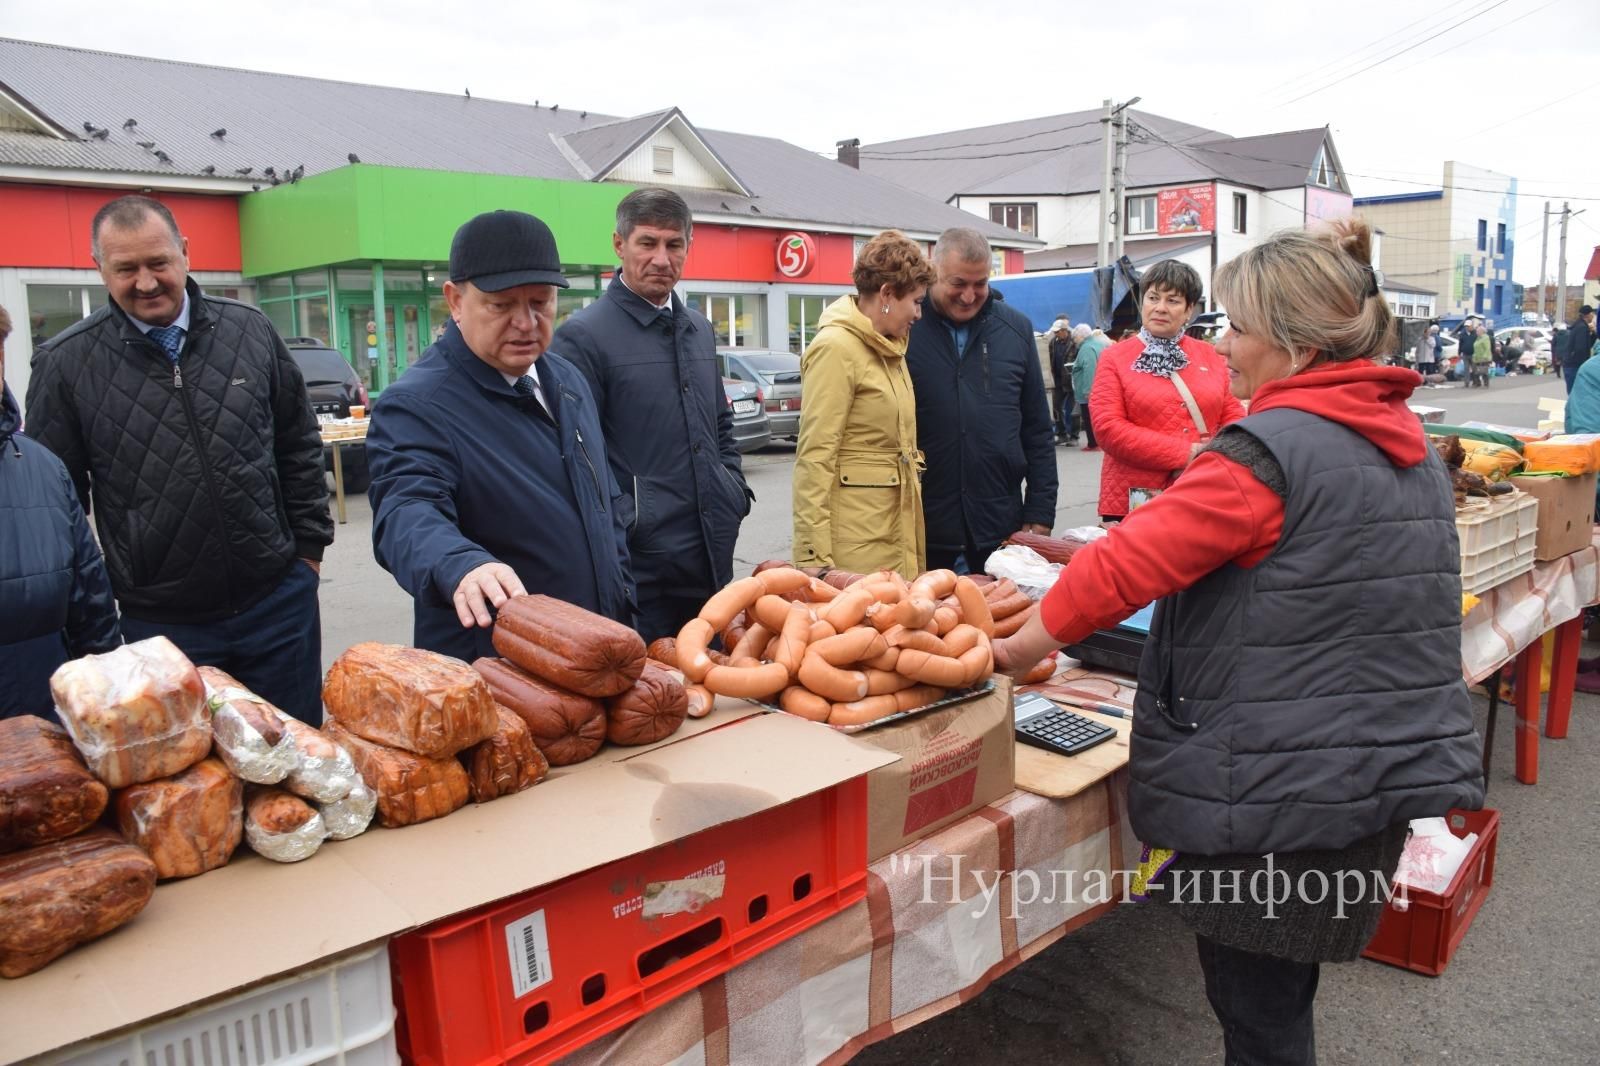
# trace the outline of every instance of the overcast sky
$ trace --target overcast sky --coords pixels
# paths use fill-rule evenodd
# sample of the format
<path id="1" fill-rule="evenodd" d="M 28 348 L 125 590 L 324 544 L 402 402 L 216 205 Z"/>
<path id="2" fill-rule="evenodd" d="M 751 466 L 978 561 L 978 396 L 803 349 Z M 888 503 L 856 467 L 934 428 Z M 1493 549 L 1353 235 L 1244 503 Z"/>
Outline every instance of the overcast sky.
<path id="1" fill-rule="evenodd" d="M 1536 281 L 1543 201 L 1569 199 L 1576 212 L 1569 235 L 1568 280 L 1580 275 L 1600 237 L 1600 139 L 1593 134 L 1600 105 L 1600 6 L 1593 0 L 1345 0 L 1334 3 L 1269 3 L 1232 0 L 1185 4 L 977 3 L 759 3 L 710 0 L 488 4 L 287 0 L 247 5 L 0 1 L 0 35 L 110 51 L 447 92 L 629 115 L 677 104 L 697 126 L 773 136 L 831 155 L 835 140 L 855 136 L 869 142 L 1099 107 L 1104 98 L 1142 97 L 1139 109 L 1241 136 L 1329 125 L 1356 195 L 1420 190 L 1441 181 L 1443 160 L 1452 158 L 1512 175 L 1519 180 L 1515 279 Z M 1549 274 L 1554 281 L 1556 234 L 1552 226 Z"/>

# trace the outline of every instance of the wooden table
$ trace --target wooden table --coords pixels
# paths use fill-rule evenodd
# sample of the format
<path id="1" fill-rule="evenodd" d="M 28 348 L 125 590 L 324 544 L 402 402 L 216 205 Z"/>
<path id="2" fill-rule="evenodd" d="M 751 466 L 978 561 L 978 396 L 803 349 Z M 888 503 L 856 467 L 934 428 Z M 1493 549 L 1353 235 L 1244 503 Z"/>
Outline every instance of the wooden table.
<path id="1" fill-rule="evenodd" d="M 322 439 L 323 447 L 331 450 L 335 492 L 337 522 L 344 525 L 347 521 L 341 451 L 342 447 L 351 444 L 365 444 L 366 432 L 364 427 L 358 435 L 328 436 L 324 428 Z"/>

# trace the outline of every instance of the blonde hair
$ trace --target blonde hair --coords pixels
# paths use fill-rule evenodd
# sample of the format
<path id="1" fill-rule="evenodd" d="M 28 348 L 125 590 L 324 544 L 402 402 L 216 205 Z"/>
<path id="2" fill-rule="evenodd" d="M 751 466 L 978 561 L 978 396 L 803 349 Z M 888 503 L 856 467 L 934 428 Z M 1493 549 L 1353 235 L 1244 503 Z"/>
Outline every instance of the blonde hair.
<path id="1" fill-rule="evenodd" d="M 886 230 L 874 237 L 863 246 L 855 262 L 852 279 L 858 292 L 864 295 L 875 294 L 887 284 L 897 298 L 905 296 L 918 288 L 930 286 L 936 278 L 935 270 L 925 255 L 921 246 L 897 230 Z"/>
<path id="2" fill-rule="evenodd" d="M 1312 353 L 1332 363 L 1379 356 L 1394 350 L 1396 322 L 1370 265 L 1372 231 L 1366 222 L 1354 218 L 1334 221 L 1309 231 L 1281 232 L 1220 266 L 1212 284 L 1217 299 L 1242 332 L 1260 335 L 1297 360 Z"/>

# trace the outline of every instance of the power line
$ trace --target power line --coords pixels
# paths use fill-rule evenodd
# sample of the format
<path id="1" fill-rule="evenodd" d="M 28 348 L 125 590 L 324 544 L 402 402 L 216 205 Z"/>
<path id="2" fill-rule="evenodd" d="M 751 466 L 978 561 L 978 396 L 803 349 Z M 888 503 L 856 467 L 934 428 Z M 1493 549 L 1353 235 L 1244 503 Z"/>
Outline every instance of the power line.
<path id="1" fill-rule="evenodd" d="M 1496 0 L 1489 7 L 1471 14 L 1419 41 L 1405 46 L 1394 52 L 1318 88 L 1307 91 L 1284 102 L 1276 107 L 1284 107 L 1317 94 L 1353 78 L 1439 37 L 1504 5 L 1510 0 Z"/>
<path id="2" fill-rule="evenodd" d="M 1600 85 L 1600 81 L 1592 82 L 1569 94 L 1557 100 L 1539 106 L 1512 117 L 1503 121 L 1476 131 L 1468 136 L 1474 137 L 1501 127 L 1538 112 L 1546 110 L 1591 90 Z"/>
<path id="3" fill-rule="evenodd" d="M 1421 57 L 1415 62 L 1399 68 L 1391 73 L 1398 74 L 1411 69 L 1423 63 L 1436 58 L 1453 49 L 1460 50 L 1486 37 L 1499 32 L 1514 24 L 1541 12 L 1562 0 L 1548 0 L 1548 2 L 1535 9 L 1513 17 L 1504 22 L 1466 40 L 1453 43 L 1427 56 Z"/>
<path id="4" fill-rule="evenodd" d="M 1375 39 L 1331 61 L 1289 79 L 1272 91 L 1274 95 L 1280 94 L 1296 84 L 1317 81 L 1325 73 L 1361 62 L 1357 57 L 1375 48 L 1382 50 L 1392 47 L 1396 37 L 1406 30 L 1423 23 L 1427 23 L 1444 16 L 1444 21 L 1459 14 L 1459 4 L 1448 4 L 1439 9 L 1385 33 L 1382 37 Z M 1480 4 L 1488 0 L 1479 0 Z M 1354 63 L 1346 62 L 1355 59 Z"/>

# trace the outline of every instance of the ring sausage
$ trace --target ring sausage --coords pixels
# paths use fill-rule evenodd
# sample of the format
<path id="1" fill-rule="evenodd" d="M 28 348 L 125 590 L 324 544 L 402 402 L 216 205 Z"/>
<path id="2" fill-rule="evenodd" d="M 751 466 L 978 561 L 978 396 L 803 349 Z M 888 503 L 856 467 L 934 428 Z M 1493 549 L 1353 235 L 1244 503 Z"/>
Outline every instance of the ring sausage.
<path id="1" fill-rule="evenodd" d="M 944 639 L 945 654 L 954 657 L 959 657 L 986 638 L 977 627 L 965 624 L 956 626 Z"/>
<path id="2" fill-rule="evenodd" d="M 774 631 L 769 629 L 757 621 L 749 627 L 739 641 L 728 653 L 731 660 L 737 660 L 743 658 L 755 658 L 763 651 L 774 635 Z"/>
<path id="3" fill-rule="evenodd" d="M 862 671 L 845 670 L 831 664 L 818 655 L 814 646 L 804 656 L 797 675 L 799 682 L 812 692 L 833 702 L 846 702 L 865 697 L 867 693 L 866 675 Z"/>
<path id="4" fill-rule="evenodd" d="M 841 633 L 861 622 L 868 607 L 877 602 L 870 589 L 853 587 L 825 606 L 819 613 L 819 618 L 827 622 Z"/>
<path id="5" fill-rule="evenodd" d="M 779 706 L 788 713 L 814 721 L 827 721 L 833 706 L 826 699 L 800 686 L 792 686 L 785 689 L 779 697 Z"/>
<path id="6" fill-rule="evenodd" d="M 791 679 L 797 674 L 800 663 L 809 644 L 811 624 L 811 611 L 804 604 L 789 604 L 789 614 L 780 631 L 770 658 L 787 670 Z"/>
<path id="7" fill-rule="evenodd" d="M 865 724 L 898 712 L 898 706 L 895 693 L 871 696 L 848 702 L 837 702 L 832 705 L 827 721 L 830 725 L 843 726 Z"/>
<path id="8" fill-rule="evenodd" d="M 868 696 L 891 694 L 916 685 L 915 680 L 892 670 L 869 669 L 865 670 Z"/>
<path id="9" fill-rule="evenodd" d="M 699 616 L 709 622 L 715 631 L 725 630 L 731 625 L 736 615 L 745 609 L 766 591 L 760 577 L 751 577 L 735 580 L 713 595 L 699 612 Z"/>
<path id="10" fill-rule="evenodd" d="M 992 616 L 996 623 L 1014 614 L 1024 611 L 1032 604 L 1032 600 L 1023 592 L 1018 591 L 1002 600 L 990 600 L 990 607 Z"/>
<path id="11" fill-rule="evenodd" d="M 976 627 L 987 635 L 992 636 L 994 624 L 992 612 L 981 588 L 970 579 L 970 577 L 965 576 L 958 578 L 955 587 L 955 596 L 959 604 L 963 623 Z"/>
<path id="12" fill-rule="evenodd" d="M 932 600 L 919 595 L 915 595 L 902 601 L 894 613 L 895 622 L 909 629 L 920 629 L 925 626 L 933 619 L 937 604 Z"/>
<path id="13" fill-rule="evenodd" d="M 766 570 L 754 576 L 756 581 L 760 584 L 763 594 L 782 595 L 793 593 L 807 587 L 812 579 L 801 571 L 792 567 L 779 567 Z"/>
<path id="14" fill-rule="evenodd" d="M 757 599 L 750 607 L 748 613 L 771 633 L 777 633 L 783 628 L 789 616 L 791 603 L 774 594 L 765 594 Z"/>
<path id="15" fill-rule="evenodd" d="M 810 623 L 810 629 L 807 643 L 814 643 L 823 639 L 836 635 L 837 631 L 828 622 L 818 619 Z"/>
<path id="16" fill-rule="evenodd" d="M 912 581 L 911 596 L 923 595 L 932 600 L 937 601 L 948 595 L 953 591 L 957 577 L 953 570 L 945 569 L 929 570 Z"/>
<path id="17" fill-rule="evenodd" d="M 751 667 L 715 666 L 706 674 L 703 684 L 707 689 L 716 694 L 739 698 L 754 699 L 771 698 L 789 684 L 788 672 L 779 664 L 769 663 Z"/>
<path id="18" fill-rule="evenodd" d="M 946 688 L 960 688 L 968 667 L 960 659 L 907 649 L 902 651 L 896 668 L 898 672 L 921 683 Z"/>
<path id="19" fill-rule="evenodd" d="M 899 649 L 891 647 L 882 654 L 878 656 L 861 660 L 861 665 L 866 668 L 887 671 L 893 671 L 897 665 L 899 653 Z"/>
<path id="20" fill-rule="evenodd" d="M 893 648 L 912 649 L 935 655 L 946 656 L 951 654 L 947 647 L 946 642 L 936 635 L 919 629 L 914 630 L 898 627 L 884 634 L 886 643 Z"/>
<path id="21" fill-rule="evenodd" d="M 685 624 L 679 634 L 676 642 L 678 667 L 691 683 L 701 683 L 713 664 L 706 650 L 716 629 L 704 617 L 696 617 Z"/>
<path id="22" fill-rule="evenodd" d="M 895 620 L 897 612 L 897 606 L 880 602 L 870 605 L 864 617 L 863 621 L 882 633 L 899 624 Z"/>
<path id="23" fill-rule="evenodd" d="M 1019 683 L 1024 685 L 1042 683 L 1054 675 L 1057 659 L 1053 654 L 1043 659 L 1026 673 L 1021 679 Z"/>
<path id="24" fill-rule="evenodd" d="M 812 644 L 807 650 L 807 655 L 816 654 L 831 666 L 844 667 L 881 655 L 889 647 L 882 636 L 871 627 L 854 627 L 845 632 Z"/>
<path id="25" fill-rule="evenodd" d="M 987 638 L 980 638 L 980 643 L 961 655 L 957 661 L 961 664 L 963 671 L 960 688 L 972 687 L 993 673 L 992 650 Z"/>
<path id="26" fill-rule="evenodd" d="M 941 605 L 935 609 L 931 623 L 934 628 L 934 632 L 941 636 L 949 632 L 960 622 L 961 618 L 959 611 L 955 608 Z"/>
<path id="27" fill-rule="evenodd" d="M 998 638 L 1010 637 L 1022 629 L 1028 620 L 1036 613 L 1036 608 L 1031 607 L 1005 618 L 996 621 L 994 636 Z"/>

